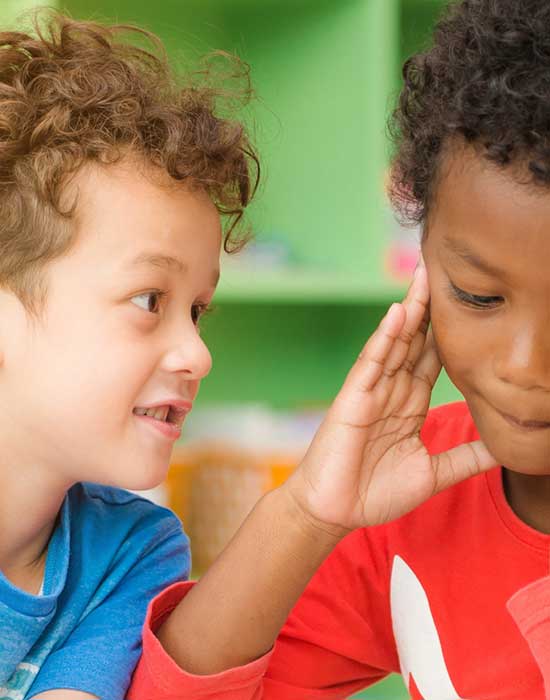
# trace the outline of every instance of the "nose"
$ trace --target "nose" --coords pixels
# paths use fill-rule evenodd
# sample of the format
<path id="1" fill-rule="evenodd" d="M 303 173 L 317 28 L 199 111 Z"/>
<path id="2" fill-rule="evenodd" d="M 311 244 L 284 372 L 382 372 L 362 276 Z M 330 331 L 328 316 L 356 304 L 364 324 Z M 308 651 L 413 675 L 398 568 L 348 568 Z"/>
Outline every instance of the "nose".
<path id="1" fill-rule="evenodd" d="M 510 327 L 508 334 L 500 339 L 498 351 L 495 355 L 495 373 L 503 381 L 523 389 L 542 389 L 550 392 L 550 327 L 546 318 L 543 322 L 532 322 Z"/>
<path id="2" fill-rule="evenodd" d="M 212 365 L 212 358 L 209 350 L 204 341 L 201 337 L 198 328 L 192 323 L 188 323 L 182 335 L 180 330 L 179 336 L 173 343 L 164 358 L 163 367 L 166 371 L 183 373 L 189 381 L 195 381 L 203 379 L 210 372 Z"/>

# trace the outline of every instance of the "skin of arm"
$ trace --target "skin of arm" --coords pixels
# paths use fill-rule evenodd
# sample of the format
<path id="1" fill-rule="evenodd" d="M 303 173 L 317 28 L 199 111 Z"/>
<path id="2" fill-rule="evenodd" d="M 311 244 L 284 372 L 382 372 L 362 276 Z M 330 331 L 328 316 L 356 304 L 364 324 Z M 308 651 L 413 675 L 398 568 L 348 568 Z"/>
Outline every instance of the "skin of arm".
<path id="1" fill-rule="evenodd" d="M 247 663 L 264 654 L 271 648 L 292 607 L 321 563 L 347 532 L 341 528 L 329 527 L 306 518 L 285 489 L 277 489 L 262 497 L 230 544 L 201 579 L 200 590 L 197 584 L 180 603 L 160 629 L 158 637 L 166 650 L 178 664 L 188 672 L 198 675 L 214 673 Z M 217 600 L 223 613 L 223 622 L 219 625 L 218 612 L 212 613 L 212 600 Z M 200 645 L 187 644 L 187 640 L 201 639 Z M 217 620 L 218 624 L 205 624 L 205 620 Z M 243 566 L 236 563 L 250 561 L 251 566 Z M 238 630 L 238 644 L 235 638 L 234 630 Z M 178 633 L 185 628 L 186 634 Z"/>
<path id="2" fill-rule="evenodd" d="M 445 488 L 497 465 L 481 441 L 461 445 L 441 455 L 429 455 L 419 436 L 428 410 L 431 392 L 441 368 L 429 326 L 429 290 L 425 268 L 421 265 L 403 303 L 392 306 L 355 363 L 298 469 L 281 487 L 263 496 L 221 555 L 162 624 L 156 635 L 166 651 L 183 670 L 196 675 L 209 675 L 247 664 L 263 655 L 272 647 L 283 624 L 318 567 L 344 536 L 356 528 L 381 524 L 405 514 Z"/>

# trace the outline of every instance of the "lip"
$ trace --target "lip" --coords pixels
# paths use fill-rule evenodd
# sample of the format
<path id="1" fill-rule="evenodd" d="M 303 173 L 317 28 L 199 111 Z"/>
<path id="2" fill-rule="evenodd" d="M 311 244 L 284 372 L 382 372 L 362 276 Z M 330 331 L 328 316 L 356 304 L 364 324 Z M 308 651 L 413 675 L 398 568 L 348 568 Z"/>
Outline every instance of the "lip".
<path id="1" fill-rule="evenodd" d="M 181 436 L 181 424 L 173 424 L 158 420 L 150 416 L 134 414 L 135 418 L 140 420 L 155 429 L 165 437 L 173 441 L 178 440 Z"/>
<path id="2" fill-rule="evenodd" d="M 188 412 L 192 409 L 193 403 L 191 400 L 189 400 L 178 398 L 166 398 L 161 400 L 156 401 L 142 404 L 139 405 L 139 408 L 155 408 L 155 407 L 168 405 L 185 410 Z"/>
<path id="3" fill-rule="evenodd" d="M 146 409 L 169 405 L 173 410 L 175 414 L 175 422 L 167 422 L 158 420 L 150 416 L 133 413 L 134 417 L 153 427 L 165 437 L 173 441 L 177 440 L 181 437 L 182 425 L 187 414 L 191 411 L 193 404 L 191 400 L 176 398 L 168 398 L 143 404 L 138 407 Z"/>
<path id="4" fill-rule="evenodd" d="M 531 420 L 524 421 L 500 411 L 497 410 L 498 412 L 505 421 L 510 425 L 518 429 L 525 431 L 537 431 L 550 429 L 550 422 Z"/>

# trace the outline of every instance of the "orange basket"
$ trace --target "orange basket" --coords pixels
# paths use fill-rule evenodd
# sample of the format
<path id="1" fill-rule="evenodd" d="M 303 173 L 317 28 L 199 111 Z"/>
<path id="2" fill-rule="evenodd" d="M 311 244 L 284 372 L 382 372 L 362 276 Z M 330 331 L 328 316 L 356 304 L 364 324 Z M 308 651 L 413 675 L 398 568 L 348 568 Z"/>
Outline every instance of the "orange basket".
<path id="1" fill-rule="evenodd" d="M 178 515 L 191 541 L 194 574 L 204 573 L 228 542 L 259 499 L 269 490 L 280 486 L 292 472 L 298 462 L 289 455 L 260 453 L 247 449 L 241 449 L 229 444 L 215 443 L 206 446 L 175 446 L 166 482 L 169 507 Z"/>

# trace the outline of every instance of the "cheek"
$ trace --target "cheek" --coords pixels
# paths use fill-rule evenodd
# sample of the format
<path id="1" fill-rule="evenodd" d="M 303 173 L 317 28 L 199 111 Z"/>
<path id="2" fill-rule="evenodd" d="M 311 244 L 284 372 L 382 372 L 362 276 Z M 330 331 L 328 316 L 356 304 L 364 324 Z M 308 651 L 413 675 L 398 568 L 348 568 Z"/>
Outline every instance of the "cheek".
<path id="1" fill-rule="evenodd" d="M 46 345 L 41 354 L 40 368 L 34 368 L 34 379 L 41 394 L 48 397 L 48 402 L 56 406 L 57 413 L 62 413 L 66 422 L 82 424 L 92 421 L 97 425 L 114 421 L 127 413 L 129 404 L 134 401 L 151 370 L 151 360 L 139 351 L 139 347 L 118 344 L 111 338 L 82 338 L 74 337 L 71 342 L 57 349 L 51 345 Z"/>
<path id="2" fill-rule="evenodd" d="M 443 366 L 453 383 L 461 390 L 469 383 L 474 371 L 480 364 L 480 340 L 479 335 L 480 327 L 458 312 L 450 299 L 432 298 L 430 309 L 432 326 L 438 354 Z"/>

